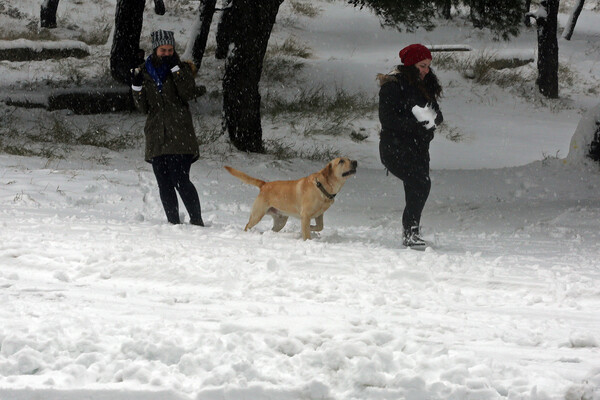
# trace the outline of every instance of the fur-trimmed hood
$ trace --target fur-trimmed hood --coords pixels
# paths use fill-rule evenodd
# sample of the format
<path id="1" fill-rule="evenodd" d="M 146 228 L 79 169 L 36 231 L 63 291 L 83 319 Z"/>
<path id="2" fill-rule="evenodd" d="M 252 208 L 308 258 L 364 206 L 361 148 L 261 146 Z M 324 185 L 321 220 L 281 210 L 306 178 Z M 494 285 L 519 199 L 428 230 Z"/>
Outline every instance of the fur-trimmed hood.
<path id="1" fill-rule="evenodd" d="M 398 77 L 401 73 L 402 72 L 396 66 L 391 72 L 387 74 L 379 73 L 376 76 L 376 80 L 377 80 L 380 87 L 389 82 L 396 82 L 398 81 Z"/>

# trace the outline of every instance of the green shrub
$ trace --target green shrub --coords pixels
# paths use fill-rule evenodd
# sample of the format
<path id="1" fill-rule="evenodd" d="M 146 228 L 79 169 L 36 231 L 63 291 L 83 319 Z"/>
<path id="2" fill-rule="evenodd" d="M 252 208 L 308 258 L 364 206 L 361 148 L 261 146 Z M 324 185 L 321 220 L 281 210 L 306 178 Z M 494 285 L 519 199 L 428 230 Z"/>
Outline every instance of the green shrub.
<path id="1" fill-rule="evenodd" d="M 287 99 L 283 97 L 275 95 L 271 95 L 265 98 L 263 102 L 263 111 L 273 119 L 289 113 L 297 113 L 308 117 L 317 115 L 330 117 L 334 115 L 349 117 L 353 115 L 356 117 L 365 113 L 377 110 L 377 103 L 375 99 L 360 93 L 352 94 L 342 89 L 337 89 L 335 93 L 331 96 L 327 95 L 322 88 L 313 88 L 311 89 L 301 89 L 298 94 L 291 99 Z"/>
<path id="2" fill-rule="evenodd" d="M 355 142 L 361 142 L 365 140 L 369 137 L 369 135 L 364 133 L 358 132 L 356 130 L 352 130 L 352 131 L 350 134 L 350 138 Z M 364 132 L 364 128 L 363 128 L 359 130 Z"/>
<path id="3" fill-rule="evenodd" d="M 291 144 L 278 140 L 271 139 L 265 141 L 266 153 L 272 155 L 279 160 L 287 160 L 295 158 L 300 158 L 315 161 L 322 161 L 327 162 L 339 156 L 339 152 L 329 147 L 315 147 L 312 149 L 297 149 Z"/>
<path id="4" fill-rule="evenodd" d="M 273 56 L 282 54 L 288 56 L 302 58 L 306 59 L 311 57 L 310 48 L 306 45 L 299 42 L 294 36 L 290 36 L 280 45 L 276 44 L 268 48 L 267 53 L 268 56 Z"/>
<path id="5" fill-rule="evenodd" d="M 291 9 L 293 13 L 304 16 L 313 18 L 319 15 L 320 9 L 313 5 L 308 1 L 290 0 L 289 3 Z"/>
<path id="6" fill-rule="evenodd" d="M 279 56 L 269 56 L 264 59 L 262 75 L 262 80 L 269 82 L 286 82 L 290 80 L 290 76 L 296 73 L 303 68 L 304 64 L 300 62 L 287 58 Z"/>
<path id="7" fill-rule="evenodd" d="M 108 21 L 106 16 L 102 16 L 94 21 L 94 27 L 93 31 L 81 33 L 76 39 L 85 43 L 89 45 L 101 45 L 106 44 L 110 35 L 112 27 L 112 23 Z"/>
<path id="8" fill-rule="evenodd" d="M 200 146 L 204 146 L 216 142 L 225 132 L 219 127 L 208 127 L 204 124 L 197 124 L 196 122 L 195 126 L 201 128 L 196 128 L 196 135 L 198 142 Z"/>

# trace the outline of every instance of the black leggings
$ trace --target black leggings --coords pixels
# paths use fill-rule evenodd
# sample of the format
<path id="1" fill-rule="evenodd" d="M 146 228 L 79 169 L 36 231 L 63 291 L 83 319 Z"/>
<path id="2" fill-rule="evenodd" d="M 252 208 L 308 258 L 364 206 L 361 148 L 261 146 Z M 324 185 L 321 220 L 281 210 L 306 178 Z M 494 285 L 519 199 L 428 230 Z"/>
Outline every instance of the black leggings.
<path id="1" fill-rule="evenodd" d="M 202 221 L 201 214 L 201 208 L 198 193 L 189 176 L 193 155 L 182 154 L 156 156 L 152 160 L 152 167 L 158 183 L 160 197 L 168 222 L 175 224 L 180 224 L 178 198 L 177 200 L 176 189 L 179 194 L 190 216 L 190 223 L 197 224 Z"/>
<path id="2" fill-rule="evenodd" d="M 403 214 L 402 221 L 404 230 L 409 231 L 411 227 L 420 225 L 421 215 L 430 192 L 431 182 L 428 175 L 419 175 L 417 176 L 408 176 L 403 179 L 404 188 L 406 205 Z"/>
<path id="3" fill-rule="evenodd" d="M 420 225 L 421 215 L 430 192 L 431 186 L 431 181 L 429 175 L 429 153 L 419 154 L 415 151 L 411 152 L 409 151 L 399 152 L 397 145 L 385 143 L 380 143 L 380 154 L 382 162 L 387 169 L 395 176 L 403 181 L 405 194 L 405 201 L 406 205 L 403 213 L 402 220 L 403 227 L 405 231 L 409 231 L 411 227 Z"/>

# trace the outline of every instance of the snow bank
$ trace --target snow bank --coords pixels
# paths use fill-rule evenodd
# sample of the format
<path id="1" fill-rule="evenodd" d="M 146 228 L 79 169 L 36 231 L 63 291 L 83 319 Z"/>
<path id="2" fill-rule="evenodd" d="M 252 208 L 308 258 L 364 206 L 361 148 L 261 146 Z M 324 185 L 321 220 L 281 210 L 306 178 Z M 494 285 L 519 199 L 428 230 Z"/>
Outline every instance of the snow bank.
<path id="1" fill-rule="evenodd" d="M 166 224 L 150 167 L 113 152 L 110 166 L 101 167 L 77 158 L 53 162 L 31 158 L 0 156 L 0 334 L 0 399 L 126 399 L 271 400 L 322 399 L 331 400 L 401 398 L 442 400 L 501 399 L 563 399 L 566 393 L 598 393 L 593 384 L 598 361 L 598 222 L 600 215 L 595 174 L 580 180 L 582 171 L 551 162 L 512 169 L 432 172 L 433 191 L 424 216 L 424 234 L 435 246 L 422 253 L 401 248 L 402 183 L 377 168 L 360 167 L 325 215 L 325 229 L 310 242 L 302 242 L 295 219 L 280 233 L 270 232 L 270 220 L 245 233 L 243 229 L 256 191 L 225 173 L 221 162 L 203 158 L 194 164 L 191 176 L 200 191 L 207 228 Z M 323 166 L 319 163 L 295 160 L 283 163 L 235 153 L 227 155 L 228 163 L 243 165 L 249 174 L 271 180 L 304 176 Z"/>
<path id="2" fill-rule="evenodd" d="M 21 61 L 43 61 L 49 59 L 58 59 L 70 57 L 81 58 L 87 57 L 90 53 L 90 49 L 85 43 L 71 40 L 51 41 L 32 41 L 24 39 L 18 39 L 10 41 L 0 41 L 0 60 Z"/>
<path id="3" fill-rule="evenodd" d="M 582 117 L 571 139 L 567 161 L 573 164 L 581 164 L 589 162 L 590 145 L 594 139 L 598 140 L 598 135 L 600 131 L 600 104 L 587 111 Z"/>
<path id="4" fill-rule="evenodd" d="M 40 52 L 47 49 L 60 50 L 69 50 L 76 49 L 87 53 L 91 52 L 89 46 L 83 42 L 72 40 L 42 41 L 35 41 L 24 39 L 17 39 L 8 41 L 4 40 L 0 40 L 0 50 L 19 49 L 29 49 L 36 52 Z"/>

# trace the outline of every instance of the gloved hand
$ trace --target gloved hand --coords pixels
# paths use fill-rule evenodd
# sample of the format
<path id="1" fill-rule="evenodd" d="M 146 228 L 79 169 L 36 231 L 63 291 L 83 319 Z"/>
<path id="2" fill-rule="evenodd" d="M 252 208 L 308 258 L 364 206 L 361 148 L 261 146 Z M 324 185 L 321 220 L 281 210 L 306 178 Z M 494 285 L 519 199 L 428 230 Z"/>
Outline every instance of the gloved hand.
<path id="1" fill-rule="evenodd" d="M 170 56 L 165 56 L 161 57 L 162 63 L 170 70 L 174 68 L 175 66 L 179 66 L 180 62 L 179 57 L 174 54 Z"/>
<path id="2" fill-rule="evenodd" d="M 425 139 L 429 142 L 434 139 L 435 127 L 430 127 L 432 128 L 427 129 L 425 133 Z"/>
<path id="3" fill-rule="evenodd" d="M 423 128 L 423 136 L 427 142 L 430 142 L 434 137 L 434 135 L 436 127 L 435 125 L 429 128 L 425 128 L 429 123 L 429 121 L 421 121 L 420 123 Z"/>
<path id="4" fill-rule="evenodd" d="M 429 128 L 426 126 L 430 124 L 430 121 L 425 120 L 427 121 L 425 121 L 420 121 L 419 123 L 423 128 L 425 130 L 431 130 L 431 129 L 435 130 L 436 126 L 435 124 Z"/>
<path id="5" fill-rule="evenodd" d="M 140 68 L 133 68 L 135 69 L 131 69 L 131 85 L 139 87 L 143 85 L 143 74 Z"/>

